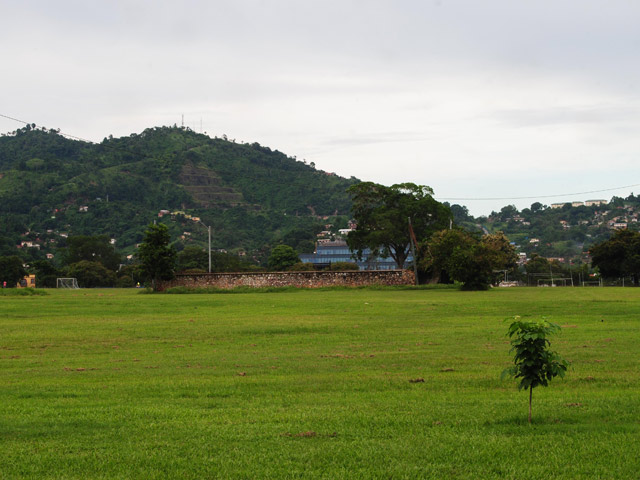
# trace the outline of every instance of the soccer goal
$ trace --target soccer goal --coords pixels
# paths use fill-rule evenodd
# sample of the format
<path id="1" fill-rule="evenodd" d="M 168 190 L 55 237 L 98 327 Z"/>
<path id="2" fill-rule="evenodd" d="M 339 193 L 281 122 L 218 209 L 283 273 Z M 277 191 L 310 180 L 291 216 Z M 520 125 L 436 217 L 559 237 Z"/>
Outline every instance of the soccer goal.
<path id="1" fill-rule="evenodd" d="M 78 283 L 76 278 L 57 278 L 56 287 L 58 288 L 77 289 L 79 288 Z"/>

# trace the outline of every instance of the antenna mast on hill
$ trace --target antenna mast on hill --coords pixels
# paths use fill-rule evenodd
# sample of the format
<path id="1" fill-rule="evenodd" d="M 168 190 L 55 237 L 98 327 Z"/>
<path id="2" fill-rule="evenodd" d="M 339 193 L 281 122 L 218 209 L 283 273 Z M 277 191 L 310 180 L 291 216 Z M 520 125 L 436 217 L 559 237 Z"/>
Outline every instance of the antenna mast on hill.
<path id="1" fill-rule="evenodd" d="M 182 114 L 182 116 L 181 127 L 184 128 L 184 114 Z"/>

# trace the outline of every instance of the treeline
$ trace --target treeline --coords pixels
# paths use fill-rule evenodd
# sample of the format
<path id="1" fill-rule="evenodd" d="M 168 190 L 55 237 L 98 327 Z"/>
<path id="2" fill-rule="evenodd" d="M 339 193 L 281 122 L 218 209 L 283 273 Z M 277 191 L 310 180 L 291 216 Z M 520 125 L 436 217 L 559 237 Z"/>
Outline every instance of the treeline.
<path id="1" fill-rule="evenodd" d="M 84 288 L 105 287 L 119 287 L 123 288 L 146 285 L 149 279 L 142 267 L 141 259 L 136 255 L 130 259 L 125 259 L 112 245 L 108 236 L 86 236 L 80 235 L 67 238 L 66 247 L 60 249 L 57 259 L 41 259 L 24 264 L 22 259 L 16 255 L 0 256 L 0 284 L 6 283 L 6 287 L 14 287 L 25 276 L 33 273 L 36 277 L 36 285 L 40 288 L 55 288 L 57 278 L 66 277 L 76 278 L 80 287 Z M 181 272 L 190 273 L 208 271 L 209 256 L 206 249 L 196 246 L 188 246 L 177 253 L 170 267 L 170 273 Z M 212 272 L 231 272 L 260 270 L 264 268 L 229 253 L 213 251 L 211 255 Z"/>

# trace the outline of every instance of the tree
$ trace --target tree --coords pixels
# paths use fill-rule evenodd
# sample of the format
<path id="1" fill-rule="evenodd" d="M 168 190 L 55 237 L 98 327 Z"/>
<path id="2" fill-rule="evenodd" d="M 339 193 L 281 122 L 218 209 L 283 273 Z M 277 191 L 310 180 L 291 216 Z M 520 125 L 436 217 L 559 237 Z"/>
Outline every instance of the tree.
<path id="1" fill-rule="evenodd" d="M 80 235 L 75 236 L 70 236 L 67 240 L 67 249 L 64 256 L 64 260 L 66 264 L 71 264 L 79 262 L 83 260 L 91 262 L 99 262 L 108 269 L 113 271 L 117 270 L 121 260 L 120 256 L 116 251 L 113 245 L 111 245 L 109 236 L 105 235 L 90 236 Z"/>
<path id="2" fill-rule="evenodd" d="M 7 287 L 11 288 L 16 286 L 17 284 L 27 273 L 23 266 L 23 261 L 17 256 L 13 255 L 11 256 L 4 256 L 0 257 L 0 286 L 6 282 Z"/>
<path id="3" fill-rule="evenodd" d="M 176 260 L 176 250 L 174 246 L 170 244 L 170 236 L 167 226 L 162 224 L 151 224 L 147 227 L 143 241 L 139 248 L 138 255 L 141 261 L 142 270 L 146 278 L 150 280 L 154 291 L 157 290 L 159 280 L 167 280 L 173 278 Z"/>
<path id="4" fill-rule="evenodd" d="M 115 286 L 116 280 L 116 273 L 108 269 L 101 262 L 93 262 L 85 260 L 80 261 L 72 264 L 68 267 L 67 276 L 76 278 L 80 287 L 85 288 L 107 287 L 111 287 Z"/>
<path id="5" fill-rule="evenodd" d="M 540 385 L 547 387 L 549 381 L 557 376 L 563 378 L 570 363 L 555 352 L 549 350 L 550 342 L 547 337 L 562 330 L 560 326 L 546 321 L 523 321 L 517 316 L 509 327 L 508 336 L 512 338 L 511 343 L 512 347 L 510 352 L 514 352 L 514 366 L 503 371 L 502 377 L 509 376 L 520 379 L 519 390 L 529 389 L 529 411 L 528 420 L 531 424 L 532 412 L 532 389 Z"/>
<path id="6" fill-rule="evenodd" d="M 187 246 L 177 254 L 177 262 L 176 267 L 178 271 L 198 269 L 206 271 L 208 268 L 208 252 L 203 248 L 196 246 Z"/>
<path id="7" fill-rule="evenodd" d="M 432 277 L 446 278 L 461 282 L 463 290 L 486 290 L 496 279 L 496 271 L 515 269 L 517 257 L 515 249 L 509 242 L 502 232 L 478 238 L 478 236 L 460 229 L 451 229 L 437 232 L 426 242 L 422 243 L 421 248 L 424 252 L 419 263 L 421 270 L 431 272 Z"/>
<path id="8" fill-rule="evenodd" d="M 297 252 L 291 247 L 287 245 L 277 245 L 272 251 L 268 259 L 268 267 L 270 270 L 281 271 L 287 270 L 287 269 L 300 262 Z"/>
<path id="9" fill-rule="evenodd" d="M 640 277 L 640 233 L 624 229 L 616 232 L 612 238 L 593 246 L 590 251 L 593 266 L 598 268 L 601 274 L 605 277 L 610 278 L 627 276 L 631 276 L 635 285 L 638 286 Z"/>
<path id="10" fill-rule="evenodd" d="M 365 249 L 370 249 L 373 256 L 392 257 L 399 269 L 404 267 L 410 248 L 409 218 L 416 237 L 420 240 L 430 237 L 434 232 L 447 227 L 451 218 L 451 213 L 448 207 L 432 198 L 433 191 L 430 187 L 409 183 L 397 184 L 389 187 L 369 182 L 363 182 L 352 186 L 347 190 L 353 197 L 352 213 L 358 227 L 348 235 L 347 242 L 350 248 L 355 251 L 358 259 L 362 259 Z"/>
<path id="11" fill-rule="evenodd" d="M 519 213 L 517 209 L 514 205 L 507 205 L 500 210 L 500 212 L 499 216 L 501 221 L 505 222 L 511 219 L 511 218 Z"/>
<path id="12" fill-rule="evenodd" d="M 537 213 L 542 211 L 547 208 L 546 206 L 539 202 L 534 202 L 531 206 L 530 208 L 532 213 Z"/>
<path id="13" fill-rule="evenodd" d="M 37 260 L 31 263 L 31 267 L 36 276 L 36 281 L 38 286 L 48 288 L 52 288 L 56 287 L 56 279 L 60 276 L 57 268 L 52 263 L 47 260 Z"/>
<path id="14" fill-rule="evenodd" d="M 458 224 L 458 225 L 464 222 L 472 222 L 474 221 L 473 217 L 469 213 L 467 206 L 462 206 L 458 204 L 454 204 L 450 205 L 446 202 L 444 204 L 450 208 L 452 216 L 454 223 Z"/>
<path id="15" fill-rule="evenodd" d="M 498 277 L 494 276 L 496 278 L 500 277 L 500 272 L 509 271 L 514 274 L 517 269 L 517 264 L 518 256 L 515 248 L 506 236 L 501 230 L 493 234 L 489 234 L 482 237 L 481 241 L 488 249 L 489 256 L 491 257 L 491 266 L 494 272 L 498 271 Z"/>
<path id="16" fill-rule="evenodd" d="M 418 266 L 420 272 L 431 278 L 434 283 L 451 283 L 454 279 L 450 277 L 453 267 L 452 258 L 455 252 L 459 250 L 468 251 L 479 240 L 468 232 L 459 228 L 453 228 L 436 232 L 428 239 L 421 242 L 419 250 L 421 251 Z"/>

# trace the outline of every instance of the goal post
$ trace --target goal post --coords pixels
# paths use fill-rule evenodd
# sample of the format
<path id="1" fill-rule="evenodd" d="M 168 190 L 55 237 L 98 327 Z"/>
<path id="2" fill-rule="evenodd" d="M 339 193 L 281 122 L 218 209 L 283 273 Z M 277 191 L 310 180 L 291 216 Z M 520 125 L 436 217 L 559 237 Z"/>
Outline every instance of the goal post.
<path id="1" fill-rule="evenodd" d="M 56 283 L 56 288 L 77 289 L 79 288 L 78 283 L 76 278 L 57 278 Z"/>

